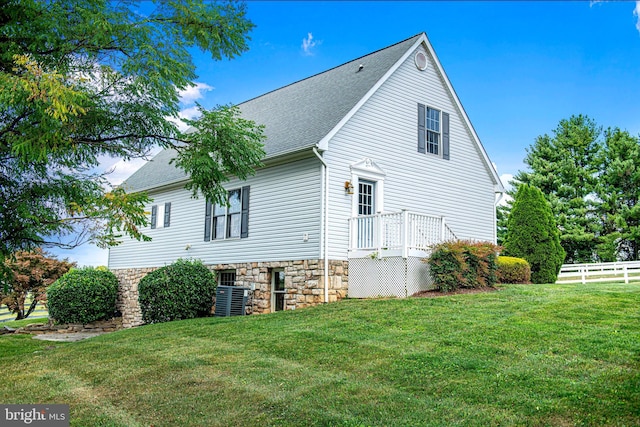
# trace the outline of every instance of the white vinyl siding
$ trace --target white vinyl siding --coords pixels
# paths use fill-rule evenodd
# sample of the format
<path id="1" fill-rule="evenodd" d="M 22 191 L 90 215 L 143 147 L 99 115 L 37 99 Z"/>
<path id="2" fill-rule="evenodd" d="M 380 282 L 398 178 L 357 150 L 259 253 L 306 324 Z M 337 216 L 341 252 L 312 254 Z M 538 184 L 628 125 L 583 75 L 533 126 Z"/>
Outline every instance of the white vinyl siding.
<path id="1" fill-rule="evenodd" d="M 420 213 L 445 216 L 448 223 L 459 238 L 469 238 L 493 241 L 494 234 L 494 183 L 478 149 L 443 81 L 429 53 L 424 51 L 431 64 L 424 72 L 415 67 L 412 54 L 340 130 L 329 143 L 329 149 L 325 154 L 331 174 L 330 213 L 330 241 L 329 258 L 346 259 L 349 230 L 345 225 L 351 214 L 351 196 L 346 195 L 340 184 L 350 179 L 350 166 L 366 157 L 372 159 L 385 173 L 384 212 L 395 212 L 405 209 Z M 449 114 L 449 150 L 444 157 L 419 154 L 416 150 L 417 129 L 416 106 L 420 103 Z"/>
<path id="2" fill-rule="evenodd" d="M 290 163 L 258 170 L 256 174 L 245 181 L 233 180 L 225 184 L 225 188 L 232 190 L 250 185 L 249 227 L 248 238 L 204 241 L 205 198 L 193 199 L 183 184 L 159 191 L 150 193 L 154 205 L 160 205 L 171 200 L 171 227 L 152 230 L 148 227 L 141 231 L 153 239 L 150 243 L 126 239 L 123 244 L 110 249 L 109 268 L 132 268 L 164 266 L 180 258 L 200 259 L 206 264 L 218 264 L 263 261 L 318 259 L 320 254 L 321 194 L 321 172 L 319 160 L 314 157 Z"/>

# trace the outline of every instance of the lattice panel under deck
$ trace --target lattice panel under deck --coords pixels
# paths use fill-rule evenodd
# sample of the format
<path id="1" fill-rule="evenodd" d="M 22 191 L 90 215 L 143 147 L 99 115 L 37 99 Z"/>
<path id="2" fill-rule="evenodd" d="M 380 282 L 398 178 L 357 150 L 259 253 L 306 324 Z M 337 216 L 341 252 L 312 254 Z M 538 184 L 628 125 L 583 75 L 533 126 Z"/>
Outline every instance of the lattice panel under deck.
<path id="1" fill-rule="evenodd" d="M 406 258 L 398 257 L 389 257 L 376 259 L 368 258 L 349 258 L 349 285 L 348 296 L 354 298 L 385 297 L 391 296 L 400 297 L 409 296 L 416 292 L 429 289 L 433 287 L 427 264 L 423 262 L 421 258 L 411 257 Z"/>

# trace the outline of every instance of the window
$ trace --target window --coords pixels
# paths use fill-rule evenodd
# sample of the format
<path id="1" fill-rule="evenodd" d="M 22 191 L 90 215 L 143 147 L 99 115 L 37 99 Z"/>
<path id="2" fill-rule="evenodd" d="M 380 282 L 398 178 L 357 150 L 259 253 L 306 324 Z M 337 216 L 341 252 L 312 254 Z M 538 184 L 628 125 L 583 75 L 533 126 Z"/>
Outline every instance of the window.
<path id="1" fill-rule="evenodd" d="M 249 190 L 248 186 L 238 189 L 228 190 L 227 205 L 213 204 L 207 200 L 205 211 L 205 233 L 204 240 L 209 241 L 210 239 L 217 240 L 248 237 Z"/>
<path id="2" fill-rule="evenodd" d="M 272 294 L 271 301 L 272 311 L 280 311 L 284 310 L 285 304 L 285 275 L 284 270 L 280 269 L 274 269 L 271 274 L 272 282 Z"/>
<path id="3" fill-rule="evenodd" d="M 440 111 L 429 107 L 427 107 L 426 112 L 426 151 L 429 153 L 439 155 L 440 133 Z"/>
<path id="4" fill-rule="evenodd" d="M 170 220 L 171 204 L 172 203 L 168 202 L 163 205 L 153 205 L 151 211 L 151 219 L 150 223 L 151 229 L 153 229 L 165 227 L 165 228 L 170 226 Z M 161 218 L 161 221 L 158 221 L 158 218 Z"/>
<path id="5" fill-rule="evenodd" d="M 449 114 L 422 104 L 418 104 L 418 152 L 423 153 L 427 153 L 436 155 L 446 160 L 449 160 L 450 139 L 449 136 Z"/>
<path id="6" fill-rule="evenodd" d="M 218 284 L 221 286 L 235 286 L 236 277 L 236 273 L 235 270 L 222 270 L 224 271 L 219 271 L 218 276 Z"/>

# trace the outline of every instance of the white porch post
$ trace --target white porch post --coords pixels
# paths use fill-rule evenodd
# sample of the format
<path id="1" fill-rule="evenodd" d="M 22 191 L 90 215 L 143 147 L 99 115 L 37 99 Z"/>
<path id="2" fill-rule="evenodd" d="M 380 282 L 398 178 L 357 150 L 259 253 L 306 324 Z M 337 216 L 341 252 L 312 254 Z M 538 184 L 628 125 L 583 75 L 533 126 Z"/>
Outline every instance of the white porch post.
<path id="1" fill-rule="evenodd" d="M 445 233 L 446 229 L 445 218 L 443 215 L 441 218 L 441 223 L 440 238 L 440 242 L 444 242 L 445 240 Z"/>
<path id="2" fill-rule="evenodd" d="M 408 258 L 409 236 L 409 211 L 403 208 L 402 213 L 402 221 L 401 225 L 402 239 L 402 258 Z"/>
<path id="3" fill-rule="evenodd" d="M 381 255 L 382 245 L 382 223 L 380 213 L 377 213 L 373 218 L 374 223 L 373 226 L 374 237 L 373 235 L 374 246 L 376 249 L 379 256 Z"/>

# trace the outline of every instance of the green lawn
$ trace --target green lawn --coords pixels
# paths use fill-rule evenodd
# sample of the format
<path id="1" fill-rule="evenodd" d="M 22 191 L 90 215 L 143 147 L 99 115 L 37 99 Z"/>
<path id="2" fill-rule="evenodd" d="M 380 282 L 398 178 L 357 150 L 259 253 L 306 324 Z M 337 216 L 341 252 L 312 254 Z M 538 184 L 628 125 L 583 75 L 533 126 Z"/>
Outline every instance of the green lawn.
<path id="1" fill-rule="evenodd" d="M 580 285 L 511 285 L 492 293 L 416 299 L 349 300 L 309 309 L 240 318 L 210 318 L 149 326 L 113 333 L 77 343 L 50 343 L 16 335 L 0 337 L 0 360 L 3 371 L 0 403 L 68 403 L 71 407 L 71 426 L 251 426 L 282 425 L 365 426 L 417 426 L 421 425 L 534 426 L 640 426 L 640 284 L 604 284 Z"/>

